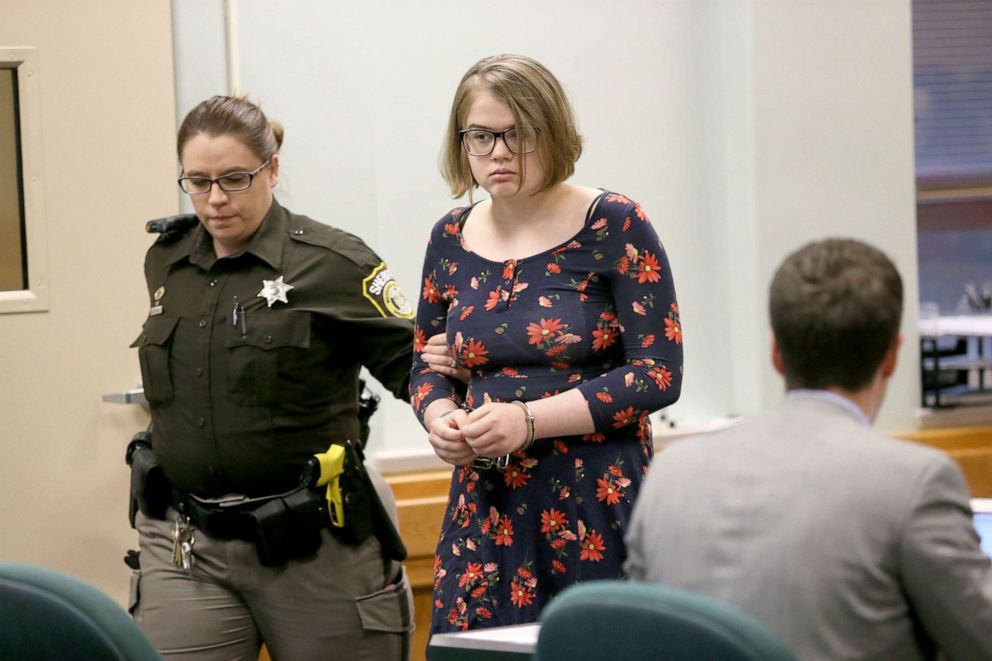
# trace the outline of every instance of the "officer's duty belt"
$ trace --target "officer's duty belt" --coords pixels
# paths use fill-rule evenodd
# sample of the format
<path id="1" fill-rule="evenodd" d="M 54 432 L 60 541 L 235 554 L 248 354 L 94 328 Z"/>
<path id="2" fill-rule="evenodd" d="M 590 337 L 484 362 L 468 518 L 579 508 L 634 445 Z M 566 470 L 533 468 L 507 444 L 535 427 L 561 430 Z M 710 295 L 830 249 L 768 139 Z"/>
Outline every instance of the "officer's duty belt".
<path id="1" fill-rule="evenodd" d="M 237 539 L 252 542 L 256 541 L 258 526 L 251 513 L 262 505 L 282 495 L 246 500 L 233 505 L 223 505 L 202 501 L 189 494 L 183 493 L 173 489 L 173 507 L 183 515 L 189 517 L 190 523 L 209 537 L 220 540 Z"/>

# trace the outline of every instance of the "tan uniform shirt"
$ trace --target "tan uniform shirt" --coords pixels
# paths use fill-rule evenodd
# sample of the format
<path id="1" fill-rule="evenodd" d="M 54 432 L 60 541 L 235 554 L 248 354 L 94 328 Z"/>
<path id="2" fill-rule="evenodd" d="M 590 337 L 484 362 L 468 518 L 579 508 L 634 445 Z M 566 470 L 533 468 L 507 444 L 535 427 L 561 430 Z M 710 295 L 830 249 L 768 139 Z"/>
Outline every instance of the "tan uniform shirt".
<path id="1" fill-rule="evenodd" d="M 132 346 L 138 346 L 144 387 L 154 422 L 153 445 L 170 482 L 180 490 L 207 497 L 233 493 L 255 496 L 282 492 L 296 485 L 305 458 L 337 440 L 358 438 L 357 397 L 359 367 L 364 366 L 396 396 L 407 400 L 413 336 L 412 309 L 382 261 L 358 237 L 289 212 L 274 201 L 260 228 L 243 252 L 217 260 L 209 234 L 200 225 L 176 241 L 155 243 L 147 254 L 145 266 L 151 309 L 141 334 Z"/>

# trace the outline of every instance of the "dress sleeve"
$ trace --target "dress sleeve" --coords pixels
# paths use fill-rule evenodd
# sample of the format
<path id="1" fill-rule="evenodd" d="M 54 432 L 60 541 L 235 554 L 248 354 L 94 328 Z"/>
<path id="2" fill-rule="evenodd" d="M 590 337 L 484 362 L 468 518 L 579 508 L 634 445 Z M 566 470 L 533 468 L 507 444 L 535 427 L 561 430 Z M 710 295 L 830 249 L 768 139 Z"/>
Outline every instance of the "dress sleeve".
<path id="1" fill-rule="evenodd" d="M 661 241 L 641 207 L 621 196 L 610 194 L 605 201 L 615 209 L 617 200 L 629 202 L 622 213 L 609 212 L 599 221 L 608 223 L 609 243 L 603 247 L 606 258 L 610 261 L 599 275 L 607 280 L 616 312 L 603 312 L 593 333 L 593 347 L 612 344 L 618 332 L 623 352 L 623 364 L 577 387 L 587 401 L 598 433 L 637 423 L 651 412 L 674 403 L 680 395 L 683 357 L 681 322 L 670 265 Z"/>
<path id="2" fill-rule="evenodd" d="M 410 378 L 410 400 L 415 413 L 423 425 L 423 413 L 433 401 L 446 397 L 461 406 L 464 388 L 451 379 L 431 370 L 422 359 L 422 350 L 431 336 L 446 332 L 447 315 L 449 303 L 441 294 L 438 266 L 443 257 L 442 233 L 444 225 L 449 221 L 450 213 L 438 223 L 432 232 L 426 251 L 422 274 L 420 296 L 415 320 L 413 362 Z"/>

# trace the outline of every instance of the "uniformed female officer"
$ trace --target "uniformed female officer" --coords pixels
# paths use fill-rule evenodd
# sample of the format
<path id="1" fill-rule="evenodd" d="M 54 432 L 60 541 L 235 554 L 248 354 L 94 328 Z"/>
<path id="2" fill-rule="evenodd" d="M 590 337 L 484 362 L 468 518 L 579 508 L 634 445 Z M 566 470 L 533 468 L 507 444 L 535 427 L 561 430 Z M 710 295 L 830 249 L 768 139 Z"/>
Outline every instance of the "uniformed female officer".
<path id="1" fill-rule="evenodd" d="M 185 118 L 178 133 L 179 185 L 191 198 L 199 224 L 177 238 L 163 236 L 150 249 L 144 263 L 151 307 L 137 345 L 153 424 L 152 446 L 172 492 L 164 520 L 139 515 L 140 572 L 136 577 L 135 617 L 162 653 L 194 659 L 256 658 L 263 641 L 274 659 L 398 659 L 406 657 L 411 619 L 409 590 L 400 565 L 385 558 L 375 535 L 350 544 L 305 508 L 297 512 L 292 495 L 307 459 L 336 441 L 358 439 L 358 373 L 363 365 L 396 396 L 406 399 L 412 343 L 412 310 L 384 263 L 359 238 L 284 209 L 272 196 L 280 171 L 281 127 L 268 121 L 258 106 L 242 98 L 216 96 L 199 104 Z"/>

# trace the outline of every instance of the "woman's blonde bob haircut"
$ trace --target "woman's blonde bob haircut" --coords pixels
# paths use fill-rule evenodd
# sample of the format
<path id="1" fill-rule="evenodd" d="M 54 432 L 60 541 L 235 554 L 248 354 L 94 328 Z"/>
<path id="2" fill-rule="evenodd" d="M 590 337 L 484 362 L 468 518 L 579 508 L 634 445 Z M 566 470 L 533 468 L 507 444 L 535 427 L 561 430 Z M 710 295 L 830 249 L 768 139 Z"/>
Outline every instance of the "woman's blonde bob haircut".
<path id="1" fill-rule="evenodd" d="M 459 134 L 471 106 L 480 92 L 487 92 L 510 107 L 516 126 L 535 128 L 539 131 L 537 155 L 544 167 L 544 179 L 535 193 L 547 191 L 570 177 L 582 150 L 582 139 L 577 130 L 571 106 L 559 82 L 549 70 L 533 59 L 522 55 L 503 54 L 485 58 L 476 63 L 466 72 L 458 86 L 452 104 L 440 165 L 441 171 L 455 198 L 459 198 L 479 185 L 472 175 L 468 155 L 463 149 Z M 521 169 L 521 187 L 527 174 Z"/>

